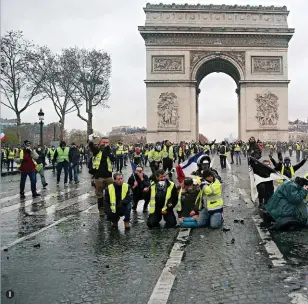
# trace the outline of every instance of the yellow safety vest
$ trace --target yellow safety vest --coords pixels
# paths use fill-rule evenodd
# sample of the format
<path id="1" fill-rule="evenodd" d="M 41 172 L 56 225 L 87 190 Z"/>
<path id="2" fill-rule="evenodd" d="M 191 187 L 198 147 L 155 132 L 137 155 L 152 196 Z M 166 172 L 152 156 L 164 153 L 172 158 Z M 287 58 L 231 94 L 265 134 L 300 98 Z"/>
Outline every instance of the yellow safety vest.
<path id="1" fill-rule="evenodd" d="M 124 148 L 124 149 L 123 153 L 126 154 L 128 154 L 129 150 L 128 152 L 128 148 Z"/>
<path id="2" fill-rule="evenodd" d="M 296 150 L 299 151 L 301 150 L 301 145 L 297 144 L 296 145 Z"/>
<path id="3" fill-rule="evenodd" d="M 58 147 L 56 150 L 58 154 L 57 157 L 57 163 L 60 163 L 65 161 L 65 159 L 68 163 L 69 159 L 69 147 L 65 147 L 64 151 L 61 147 Z"/>
<path id="4" fill-rule="evenodd" d="M 124 154 L 124 149 L 123 145 L 118 145 L 118 149 L 116 151 L 116 155 L 120 155 Z"/>
<path id="5" fill-rule="evenodd" d="M 215 181 L 215 182 L 205 186 L 203 191 L 207 198 L 207 207 L 208 211 L 212 211 L 219 210 L 224 207 L 223 206 L 222 189 L 222 188 L 221 184 L 217 178 Z"/>
<path id="6" fill-rule="evenodd" d="M 204 148 L 204 152 L 206 152 L 210 150 L 210 146 L 209 145 L 205 145 Z"/>
<path id="7" fill-rule="evenodd" d="M 174 146 L 169 146 L 169 151 L 167 151 L 167 146 L 164 146 L 163 151 L 163 158 L 165 158 L 170 157 L 168 158 L 172 159 L 174 158 L 173 147 Z"/>
<path id="8" fill-rule="evenodd" d="M 102 156 L 102 151 L 101 151 L 95 156 L 93 156 L 92 161 L 92 168 L 98 170 L 101 162 Z M 108 171 L 111 172 L 112 172 L 112 164 L 109 157 L 107 157 L 107 163 Z"/>
<path id="9" fill-rule="evenodd" d="M 156 186 L 154 183 L 151 187 L 151 191 L 150 206 L 149 213 L 152 214 L 155 212 L 156 203 L 155 199 L 156 195 Z M 162 212 L 163 211 L 167 210 L 167 205 L 169 200 L 170 200 L 172 193 L 172 191 L 175 185 L 173 182 L 170 182 L 170 184 L 168 188 L 167 189 L 165 201 L 164 207 L 162 208 Z"/>
<path id="10" fill-rule="evenodd" d="M 13 149 L 13 151 L 9 150 L 8 158 L 9 160 L 13 160 L 15 157 L 15 153 Z"/>
<path id="11" fill-rule="evenodd" d="M 162 161 L 163 156 L 163 152 L 161 151 L 159 151 L 159 152 L 153 149 L 153 150 L 150 151 L 148 156 L 149 162 L 154 162 L 152 161 L 158 162 Z"/>
<path id="12" fill-rule="evenodd" d="M 236 152 L 240 152 L 241 151 L 241 147 L 239 145 L 235 145 L 234 151 Z"/>
<path id="13" fill-rule="evenodd" d="M 53 159 L 55 152 L 56 151 L 50 148 L 49 150 L 50 158 Z"/>
<path id="14" fill-rule="evenodd" d="M 3 156 L 4 161 L 7 157 L 7 151 L 4 149 L 2 149 L 3 155 Z"/>
<path id="15" fill-rule="evenodd" d="M 290 166 L 291 176 L 292 177 L 294 177 L 295 173 L 293 166 Z M 277 180 L 277 184 L 279 185 L 283 183 L 284 180 L 280 179 L 281 180 Z M 281 174 L 284 175 L 285 168 L 284 164 L 282 167 Z"/>
<path id="16" fill-rule="evenodd" d="M 182 156 L 183 152 L 183 151 L 182 147 L 179 147 L 178 154 L 180 156 Z"/>
<path id="17" fill-rule="evenodd" d="M 113 184 L 111 184 L 108 186 L 108 190 L 110 199 L 110 206 L 112 213 L 116 213 L 116 197 L 115 188 Z M 126 197 L 129 187 L 129 185 L 125 183 L 123 183 L 122 186 L 121 200 L 122 200 Z"/>
<path id="18" fill-rule="evenodd" d="M 202 205 L 202 191 L 201 189 L 197 197 L 196 198 L 195 202 L 195 206 L 197 206 L 199 211 L 200 209 L 201 211 Z M 177 213 L 178 211 L 179 213 L 182 209 L 181 199 L 182 191 L 183 189 L 181 188 L 178 195 L 178 202 L 176 206 Z"/>
<path id="19" fill-rule="evenodd" d="M 147 150 L 146 151 L 145 149 L 144 154 L 146 157 L 149 153 L 149 151 Z"/>

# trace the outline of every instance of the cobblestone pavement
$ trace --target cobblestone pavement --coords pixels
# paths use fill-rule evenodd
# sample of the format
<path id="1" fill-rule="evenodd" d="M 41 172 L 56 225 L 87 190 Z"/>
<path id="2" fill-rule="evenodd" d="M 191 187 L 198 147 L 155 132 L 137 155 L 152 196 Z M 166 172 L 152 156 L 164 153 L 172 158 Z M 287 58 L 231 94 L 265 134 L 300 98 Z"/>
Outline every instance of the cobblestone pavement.
<path id="1" fill-rule="evenodd" d="M 43 197 L 32 201 L 31 194 L 27 193 L 27 198 L 22 204 L 19 199 L 19 176 L 10 176 L 2 177 L 0 194 L 1 214 L 1 303 L 31 304 L 86 303 L 138 303 L 143 304 L 148 303 L 155 285 L 162 272 L 178 233 L 179 229 L 160 229 L 148 230 L 146 226 L 146 215 L 142 213 L 142 203 L 138 208 L 137 214 L 132 215 L 132 230 L 124 231 L 122 222 L 119 231 L 112 230 L 107 222 L 98 219 L 96 203 L 89 176 L 85 168 L 80 175 L 80 184 L 64 188 L 62 183 L 58 189 L 55 184 L 55 176 L 50 170 L 45 172 L 49 185 L 47 190 L 42 190 Z M 238 189 L 244 189 L 249 195 L 250 187 L 246 163 L 240 167 L 236 167 L 224 174 L 225 226 L 230 231 L 203 229 L 192 230 L 186 246 L 183 259 L 178 268 L 172 270 L 176 277 L 167 303 L 185 304 L 190 303 L 303 303 L 303 295 L 307 292 L 308 282 L 307 255 L 308 235 L 305 231 L 272 235 L 287 262 L 284 267 L 273 267 L 272 260 L 268 253 L 252 219 L 256 214 L 255 209 L 245 203 Z M 14 299 L 7 299 L 5 294 L 9 290 L 13 290 L 15 294 Z M 124 175 L 126 180 L 131 172 L 127 168 Z M 308 171 L 308 165 L 300 173 Z M 30 192 L 28 184 L 25 192 Z M 2 250 L 9 245 L 8 251 Z"/>

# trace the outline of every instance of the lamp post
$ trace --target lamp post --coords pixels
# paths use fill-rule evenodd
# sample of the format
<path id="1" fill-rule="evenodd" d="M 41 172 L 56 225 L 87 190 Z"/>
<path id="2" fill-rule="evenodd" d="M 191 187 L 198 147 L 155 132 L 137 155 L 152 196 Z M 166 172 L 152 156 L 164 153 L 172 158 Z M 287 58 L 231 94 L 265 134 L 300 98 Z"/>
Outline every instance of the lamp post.
<path id="1" fill-rule="evenodd" d="M 41 108 L 38 114 L 40 127 L 40 146 L 43 147 L 43 133 L 44 117 L 44 112 L 42 110 Z"/>

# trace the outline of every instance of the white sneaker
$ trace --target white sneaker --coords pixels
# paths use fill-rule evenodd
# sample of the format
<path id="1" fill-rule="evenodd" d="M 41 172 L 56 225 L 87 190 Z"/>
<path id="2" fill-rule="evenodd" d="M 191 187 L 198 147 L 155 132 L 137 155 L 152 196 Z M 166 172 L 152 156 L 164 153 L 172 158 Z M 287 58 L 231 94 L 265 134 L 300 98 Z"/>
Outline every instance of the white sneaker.
<path id="1" fill-rule="evenodd" d="M 69 185 L 66 183 L 64 183 L 64 187 L 67 187 Z"/>

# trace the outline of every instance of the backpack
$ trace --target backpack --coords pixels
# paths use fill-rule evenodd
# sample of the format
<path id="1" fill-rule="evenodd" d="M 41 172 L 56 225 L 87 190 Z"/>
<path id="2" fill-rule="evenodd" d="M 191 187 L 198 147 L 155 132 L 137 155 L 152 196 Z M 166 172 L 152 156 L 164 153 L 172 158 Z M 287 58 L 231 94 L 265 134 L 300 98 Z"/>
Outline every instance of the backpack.
<path id="1" fill-rule="evenodd" d="M 221 146 L 219 150 L 220 155 L 221 154 L 225 154 L 226 153 L 226 149 L 225 146 Z"/>

